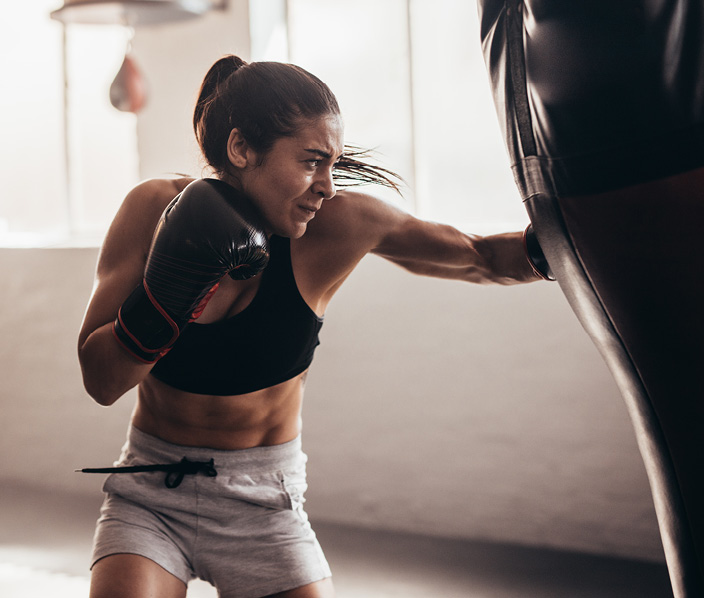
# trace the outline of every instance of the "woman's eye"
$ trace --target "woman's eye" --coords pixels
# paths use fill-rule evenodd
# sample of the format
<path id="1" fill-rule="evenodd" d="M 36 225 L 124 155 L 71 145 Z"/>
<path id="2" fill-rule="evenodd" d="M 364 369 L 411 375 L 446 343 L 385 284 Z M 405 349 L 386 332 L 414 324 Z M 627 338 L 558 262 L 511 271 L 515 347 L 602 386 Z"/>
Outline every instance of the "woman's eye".
<path id="1" fill-rule="evenodd" d="M 311 166 L 316 167 L 321 163 L 321 160 L 317 159 L 309 159 L 311 160 L 307 160 L 307 161 Z"/>

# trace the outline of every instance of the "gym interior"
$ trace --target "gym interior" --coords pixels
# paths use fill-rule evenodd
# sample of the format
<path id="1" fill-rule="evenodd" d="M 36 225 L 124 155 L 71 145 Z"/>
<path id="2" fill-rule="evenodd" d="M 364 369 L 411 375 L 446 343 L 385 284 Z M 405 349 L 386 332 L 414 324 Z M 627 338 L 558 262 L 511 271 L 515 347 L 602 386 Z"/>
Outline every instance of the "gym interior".
<path id="1" fill-rule="evenodd" d="M 199 176 L 202 170 L 190 128 L 190 113 L 202 72 L 220 55 L 233 52 L 246 60 L 291 60 L 322 76 L 340 96 L 349 142 L 376 148 L 381 163 L 399 172 L 409 183 L 403 198 L 388 197 L 418 214 L 482 234 L 526 226 L 528 218 L 515 189 L 491 102 L 479 45 L 474 2 L 334 2 L 262 0 L 213 2 L 208 13 L 182 22 L 134 27 L 128 49 L 145 82 L 145 105 L 135 112 L 118 112 L 109 105 L 108 89 L 124 57 L 124 26 L 64 24 L 49 16 L 61 3 L 45 0 L 17 10 L 33 35 L 4 50 L 4 63 L 54 91 L 48 111 L 29 106 L 31 117 L 15 115 L 7 104 L 1 116 L 7 136 L 2 167 L 7 186 L 0 200 L 1 359 L 0 594 L 6 597 L 87 596 L 92 532 L 101 501 L 102 477 L 75 473 L 78 468 L 111 465 L 122 443 L 135 396 L 132 391 L 107 410 L 93 402 L 82 387 L 75 342 L 90 291 L 102 233 L 126 191 L 140 180 L 178 172 Z M 327 310 L 320 346 L 306 386 L 303 443 L 310 462 L 306 508 L 330 561 L 339 598 L 607 597 L 642 598 L 671 595 L 650 489 L 627 410 L 610 373 L 555 283 L 488 287 L 412 276 L 372 255 L 365 258 Z M 448 83 L 445 60 L 431 59 L 433 54 L 453 52 L 435 27 L 461 28 L 467 73 Z M 472 127 L 463 114 L 474 111 L 474 95 L 484 111 L 477 118 L 483 130 L 447 149 L 437 137 Z M 189 597 L 215 596 L 205 582 L 193 582 Z M 53 47 L 42 53 L 31 52 L 48 30 Z M 27 117 L 44 124 L 36 132 L 18 124 Z M 103 102 L 95 121 L 85 105 Z M 494 165 L 472 167 L 485 153 Z M 445 77 L 445 90 L 438 90 L 431 77 Z M 344 12 L 354 5 L 356 30 Z M 467 191 L 472 178 L 485 186 Z M 30 67 L 17 55 L 26 48 Z M 441 203 L 450 195 L 459 207 Z M 357 47 L 364 62 L 354 66 Z"/>

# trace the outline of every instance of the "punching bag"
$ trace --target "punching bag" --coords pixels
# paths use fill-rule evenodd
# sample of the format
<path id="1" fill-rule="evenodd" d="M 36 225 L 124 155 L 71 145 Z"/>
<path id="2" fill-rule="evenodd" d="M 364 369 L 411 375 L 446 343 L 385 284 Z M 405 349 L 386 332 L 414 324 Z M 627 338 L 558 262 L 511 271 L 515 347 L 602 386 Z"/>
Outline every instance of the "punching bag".
<path id="1" fill-rule="evenodd" d="M 124 58 L 121 66 L 110 87 L 109 94 L 110 101 L 113 106 L 120 111 L 137 113 L 145 106 L 147 97 L 145 80 L 134 59 L 128 52 Z"/>
<path id="2" fill-rule="evenodd" d="M 704 234 L 704 8 L 700 0 L 479 0 L 481 41 L 497 111 L 517 185 L 549 264 L 572 308 L 607 363 L 626 402 L 649 479 L 674 595 L 678 598 L 704 598 L 704 374 Z"/>

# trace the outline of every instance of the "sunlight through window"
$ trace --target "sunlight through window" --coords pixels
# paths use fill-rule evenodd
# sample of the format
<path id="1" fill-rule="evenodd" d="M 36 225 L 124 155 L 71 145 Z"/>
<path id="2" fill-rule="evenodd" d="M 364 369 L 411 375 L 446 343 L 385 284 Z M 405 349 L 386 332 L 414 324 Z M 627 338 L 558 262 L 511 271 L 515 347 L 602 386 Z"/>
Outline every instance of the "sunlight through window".
<path id="1" fill-rule="evenodd" d="M 137 180 L 136 120 L 134 115 L 117 112 L 109 103 L 109 87 L 122 62 L 127 42 L 127 31 L 121 27 L 72 25 L 66 28 L 68 99 L 65 121 L 64 100 L 63 40 L 61 24 L 50 19 L 49 13 L 57 7 L 57 0 L 37 0 L 13 5 L 13 26 L 8 26 L 0 37 L 0 50 L 4 56 L 3 73 L 7 91 L 0 100 L 0 124 L 4 138 L 0 151 L 4 189 L 0 197 L 0 246 L 39 246 L 65 243 L 69 239 L 98 237 L 102 235 L 125 193 Z"/>
<path id="2" fill-rule="evenodd" d="M 330 2 L 326 0 L 289 0 L 290 59 L 327 81 L 338 97 L 346 120 L 346 140 L 379 149 L 382 164 L 401 174 L 409 183 L 406 201 L 396 202 L 425 219 L 444 221 L 475 233 L 525 227 L 528 218 L 512 178 L 510 166 L 495 113 L 480 44 L 476 4 L 462 0 L 358 0 L 354 2 Z"/>

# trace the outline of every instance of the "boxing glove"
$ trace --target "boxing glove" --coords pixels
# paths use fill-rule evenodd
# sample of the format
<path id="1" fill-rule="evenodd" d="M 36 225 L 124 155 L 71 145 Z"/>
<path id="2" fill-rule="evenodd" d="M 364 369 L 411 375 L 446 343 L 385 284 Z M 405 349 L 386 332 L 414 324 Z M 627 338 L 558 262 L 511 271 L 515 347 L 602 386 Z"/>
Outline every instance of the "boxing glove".
<path id="1" fill-rule="evenodd" d="M 555 279 L 548 262 L 539 243 L 531 223 L 526 227 L 523 236 L 524 249 L 529 262 L 535 274 L 539 276 L 545 280 L 554 281 Z"/>
<path id="2" fill-rule="evenodd" d="M 228 274 L 234 279 L 248 279 L 265 268 L 269 259 L 269 245 L 259 213 L 245 196 L 228 184 L 216 179 L 202 179 L 190 183 L 166 208 L 155 230 L 142 281 L 123 303 L 113 324 L 113 333 L 121 345 L 136 358 L 145 363 L 154 363 L 169 350 L 185 326 L 199 317 L 223 276 Z"/>

